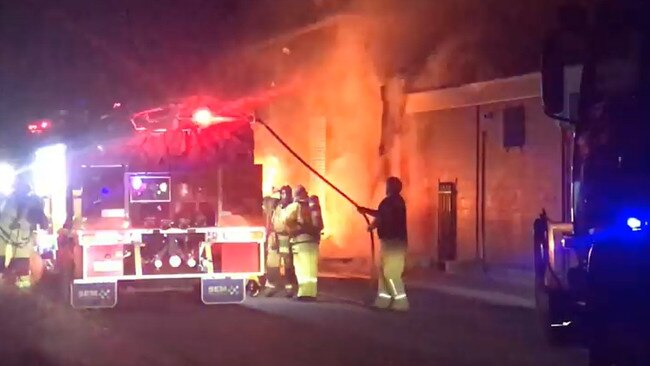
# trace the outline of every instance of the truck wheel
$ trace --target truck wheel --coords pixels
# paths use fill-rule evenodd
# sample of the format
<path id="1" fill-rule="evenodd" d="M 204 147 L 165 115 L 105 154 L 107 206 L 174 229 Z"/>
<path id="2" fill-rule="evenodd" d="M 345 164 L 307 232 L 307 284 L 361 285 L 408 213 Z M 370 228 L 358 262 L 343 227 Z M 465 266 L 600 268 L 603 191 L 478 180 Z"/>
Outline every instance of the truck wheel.
<path id="1" fill-rule="evenodd" d="M 537 313 L 545 336 L 548 342 L 554 346 L 565 346 L 569 344 L 571 340 L 572 327 L 568 315 L 569 313 L 568 308 L 569 304 L 566 298 L 566 294 L 562 291 L 548 289 L 544 286 L 537 285 L 535 292 Z"/>
<path id="2" fill-rule="evenodd" d="M 246 287 L 247 294 L 252 297 L 256 297 L 260 294 L 261 288 L 260 284 L 257 281 L 253 280 L 248 280 Z"/>

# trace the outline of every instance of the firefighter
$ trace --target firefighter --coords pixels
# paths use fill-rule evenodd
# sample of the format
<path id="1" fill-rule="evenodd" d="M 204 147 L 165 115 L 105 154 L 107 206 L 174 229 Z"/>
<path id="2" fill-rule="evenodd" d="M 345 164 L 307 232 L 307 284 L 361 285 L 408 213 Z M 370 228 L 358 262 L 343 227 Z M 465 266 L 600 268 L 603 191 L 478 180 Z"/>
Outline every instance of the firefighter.
<path id="1" fill-rule="evenodd" d="M 43 211 L 43 206 L 41 200 L 31 194 L 31 187 L 23 179 L 19 179 L 14 188 L 14 192 L 5 202 L 0 213 L 0 276 L 11 273 L 16 279 L 15 285 L 19 288 L 26 289 L 31 288 L 30 269 L 30 259 L 34 251 L 36 225 L 47 226 L 47 220 Z M 6 251 L 8 246 L 12 247 L 12 257 L 9 266 L 5 268 L 6 262 Z"/>
<path id="2" fill-rule="evenodd" d="M 271 279 L 271 287 L 266 292 L 266 296 L 272 296 L 284 290 L 286 297 L 294 297 L 294 266 L 293 255 L 291 251 L 291 245 L 288 231 L 282 220 L 283 212 L 292 202 L 292 191 L 290 186 L 284 186 L 280 188 L 280 200 L 273 213 L 272 220 L 272 227 L 274 245 L 277 254 L 278 264 L 274 269 L 269 268 L 269 279 Z"/>
<path id="3" fill-rule="evenodd" d="M 368 227 L 369 232 L 376 229 L 380 242 L 381 250 L 380 254 L 381 262 L 378 285 L 378 293 L 373 306 L 380 309 L 389 309 L 397 311 L 408 311 L 409 305 L 402 278 L 405 262 L 407 243 L 406 208 L 405 202 L 401 195 L 402 183 L 398 177 L 389 177 L 386 182 L 386 196 L 381 202 L 377 210 L 361 207 L 357 208 L 360 213 L 373 216 L 374 220 Z"/>
<path id="4" fill-rule="evenodd" d="M 57 249 L 55 265 L 58 275 L 62 298 L 64 301 L 70 299 L 70 285 L 75 277 L 75 248 L 78 244 L 76 235 L 77 231 L 78 221 L 71 214 L 64 224 L 62 228 L 57 231 Z"/>
<path id="5" fill-rule="evenodd" d="M 320 229 L 312 222 L 312 214 L 309 205 L 309 197 L 306 190 L 303 186 L 297 186 L 293 193 L 295 201 L 284 210 L 284 223 L 289 229 L 291 246 L 294 256 L 294 263 L 298 285 L 298 299 L 302 301 L 315 301 L 317 294 L 318 254 L 318 245 L 320 234 Z"/>
<path id="6" fill-rule="evenodd" d="M 278 245 L 277 236 L 273 228 L 272 219 L 275 211 L 279 204 L 279 199 L 272 197 L 264 197 L 263 205 L 265 217 L 265 225 L 267 234 L 266 239 L 266 266 L 267 270 L 265 283 L 264 286 L 264 295 L 268 296 L 274 292 L 275 286 L 279 283 L 280 277 L 280 258 L 278 250 Z"/>

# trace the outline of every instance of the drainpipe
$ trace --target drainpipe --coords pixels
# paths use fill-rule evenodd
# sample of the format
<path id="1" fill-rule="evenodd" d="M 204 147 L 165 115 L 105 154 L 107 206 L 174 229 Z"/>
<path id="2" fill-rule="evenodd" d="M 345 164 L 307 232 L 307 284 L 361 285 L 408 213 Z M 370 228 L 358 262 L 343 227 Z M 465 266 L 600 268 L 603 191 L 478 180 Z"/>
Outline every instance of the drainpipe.
<path id="1" fill-rule="evenodd" d="M 476 163 L 475 172 L 476 176 L 475 193 L 475 213 L 476 217 L 475 230 L 475 260 L 477 261 L 481 260 L 480 240 L 479 235 L 480 226 L 479 222 L 480 210 L 480 161 L 480 139 L 481 135 L 480 130 L 480 107 L 478 104 L 475 108 L 476 148 Z"/>
<path id="2" fill-rule="evenodd" d="M 571 183 L 570 179 L 572 178 L 570 173 L 571 163 L 569 152 L 567 145 L 570 140 L 570 132 L 561 127 L 561 174 L 562 184 L 561 188 L 562 192 L 562 218 L 563 222 L 570 222 L 571 218 L 570 211 L 572 202 L 571 199 Z"/>
<path id="3" fill-rule="evenodd" d="M 484 272 L 487 272 L 486 240 L 485 223 L 485 216 L 486 194 L 486 151 L 487 135 L 487 131 L 482 131 L 481 173 L 481 241 L 482 251 L 481 249 L 482 264 Z"/>

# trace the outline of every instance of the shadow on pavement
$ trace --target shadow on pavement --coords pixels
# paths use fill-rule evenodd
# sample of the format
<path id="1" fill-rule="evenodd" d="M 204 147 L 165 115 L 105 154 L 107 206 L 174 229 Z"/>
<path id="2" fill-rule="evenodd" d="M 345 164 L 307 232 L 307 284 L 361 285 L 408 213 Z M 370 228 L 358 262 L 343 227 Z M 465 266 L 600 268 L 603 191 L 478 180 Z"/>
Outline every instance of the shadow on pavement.
<path id="1" fill-rule="evenodd" d="M 64 365 L 63 363 L 53 360 L 38 350 L 32 349 L 26 349 L 22 351 L 0 354 L 3 366 L 68 366 L 69 364 Z M 69 365 L 73 366 L 77 365 Z"/>

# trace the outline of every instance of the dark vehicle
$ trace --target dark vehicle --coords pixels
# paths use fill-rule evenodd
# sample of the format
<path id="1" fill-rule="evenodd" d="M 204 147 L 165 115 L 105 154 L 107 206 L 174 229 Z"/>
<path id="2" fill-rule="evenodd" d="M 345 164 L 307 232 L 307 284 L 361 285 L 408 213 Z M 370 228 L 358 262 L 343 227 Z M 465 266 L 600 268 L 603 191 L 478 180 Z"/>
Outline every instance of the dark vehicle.
<path id="1" fill-rule="evenodd" d="M 650 118 L 648 20 L 649 8 L 645 1 L 596 1 L 590 9 L 566 8 L 561 12 L 559 29 L 546 40 L 543 57 L 542 86 L 545 113 L 562 124 L 564 137 L 565 216 L 562 223 L 552 223 L 543 213 L 535 224 L 535 246 L 537 273 L 537 305 L 551 340 L 559 344 L 576 336 L 589 347 L 592 365 L 640 365 L 649 363 L 650 275 Z"/>

